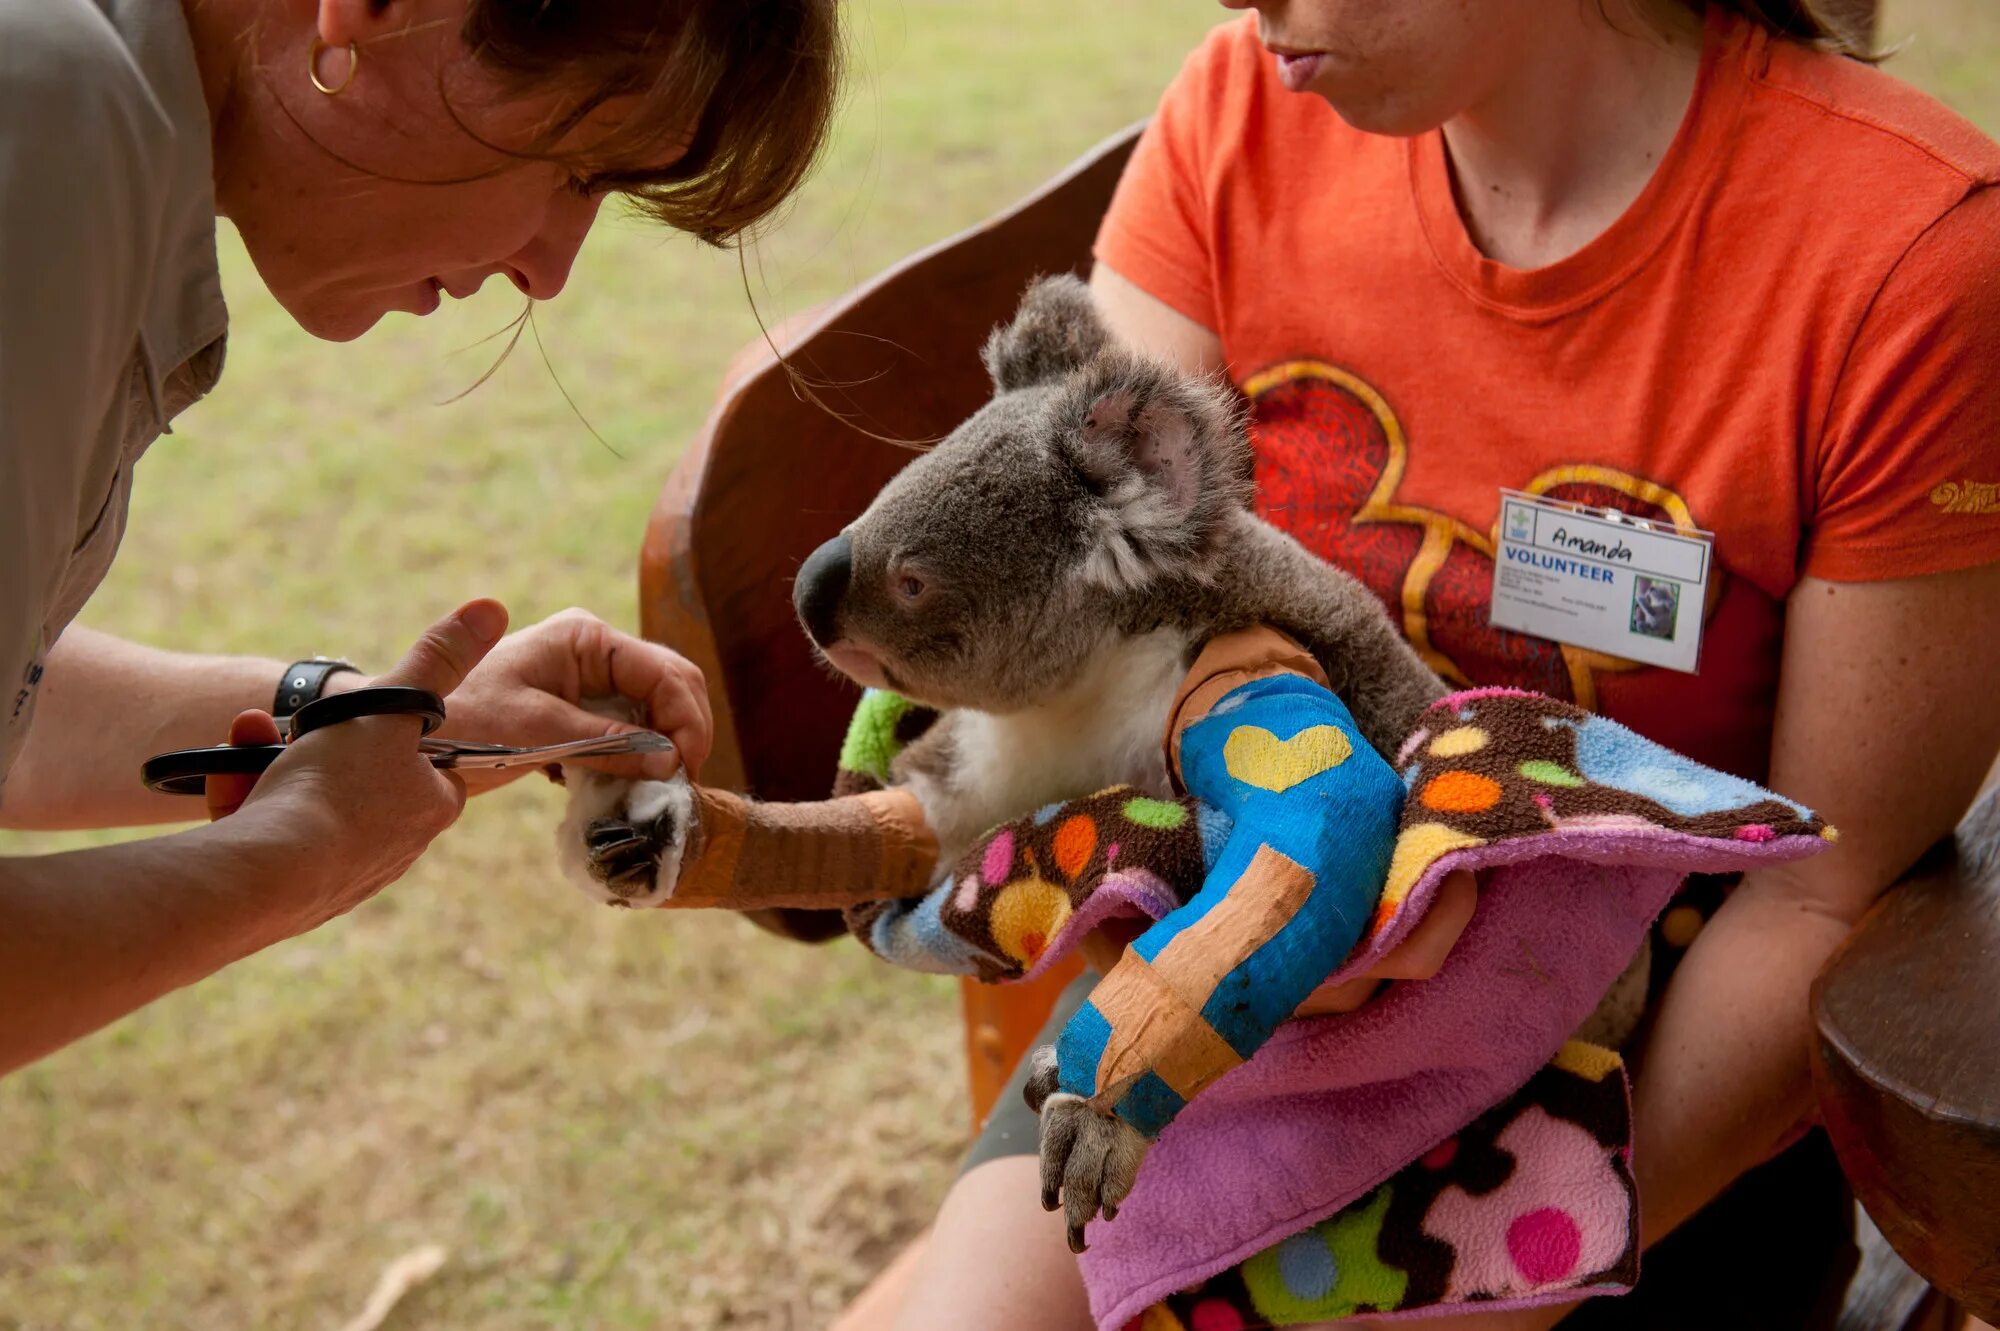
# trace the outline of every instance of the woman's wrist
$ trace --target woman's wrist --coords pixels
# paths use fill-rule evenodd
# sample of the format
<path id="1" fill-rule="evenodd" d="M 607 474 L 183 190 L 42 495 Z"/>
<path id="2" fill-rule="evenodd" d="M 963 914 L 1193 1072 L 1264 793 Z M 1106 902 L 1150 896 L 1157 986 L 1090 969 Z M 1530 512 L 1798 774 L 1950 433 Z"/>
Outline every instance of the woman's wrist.
<path id="1" fill-rule="evenodd" d="M 374 676 L 361 672 L 356 668 L 329 675 L 322 686 L 321 696 L 329 696 L 361 688 L 373 686 Z"/>
<path id="2" fill-rule="evenodd" d="M 357 668 L 345 659 L 322 656 L 315 656 L 293 662 L 284 669 L 277 685 L 270 711 L 274 717 L 287 717 L 319 698 L 342 690 L 337 683 L 358 673 Z"/>

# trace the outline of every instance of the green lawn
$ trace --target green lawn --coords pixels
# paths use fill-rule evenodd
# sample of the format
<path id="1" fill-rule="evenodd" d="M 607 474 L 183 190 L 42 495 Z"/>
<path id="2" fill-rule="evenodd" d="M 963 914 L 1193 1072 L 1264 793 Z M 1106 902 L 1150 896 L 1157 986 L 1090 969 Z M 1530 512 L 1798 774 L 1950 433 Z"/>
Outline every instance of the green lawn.
<path id="1" fill-rule="evenodd" d="M 382 1265 L 427 1242 L 450 1249 L 445 1270 L 398 1309 L 392 1328 L 817 1327 L 930 1212 L 948 1179 L 965 1120 L 953 989 L 886 970 L 849 946 L 802 950 L 720 918 L 619 916 L 588 905 L 552 869 L 555 792 L 533 781 L 481 802 L 407 880 L 345 921 L 252 960 L 0 1084 L 0 1328 L 337 1328 L 359 1308 Z M 756 333 L 734 259 L 613 216 L 585 250 L 567 296 L 537 316 L 555 370 L 615 454 L 580 426 L 530 345 L 466 401 L 440 405 L 482 371 L 492 348 L 463 351 L 514 313 L 498 292 L 421 322 L 398 318 L 355 346 L 317 345 L 286 323 L 230 241 L 223 256 L 235 323 L 226 383 L 146 459 L 124 554 L 86 621 L 163 645 L 290 655 L 325 649 L 384 664 L 435 614 L 478 592 L 502 596 L 522 623 L 574 603 L 631 624 L 635 549 L 661 478 L 706 411 L 724 361 Z M 1219 13 L 1199 0 L 850 0 L 857 79 L 833 154 L 786 224 L 751 256 L 757 306 L 771 323 L 1012 201 L 1097 139 L 1145 113 L 1183 53 Z M 2000 129 L 2000 18 L 1984 0 L 1898 0 L 1884 33 L 1911 43 L 1891 66 Z M 4 851 L 73 844 L 73 839 L 9 837 Z"/>
<path id="2" fill-rule="evenodd" d="M 383 1264 L 429 1241 L 450 1248 L 445 1270 L 397 1311 L 396 1328 L 815 1326 L 823 1322 L 936 1203 L 966 1118 L 953 988 L 885 969 L 852 946 L 802 950 L 724 918 L 614 916 L 557 879 L 551 850 L 558 792 L 535 780 L 480 802 L 405 882 L 334 927 L 283 946 L 0 1084 L 0 1328 L 336 1328 L 359 1309 Z M 233 242 L 223 255 L 234 328 L 226 383 L 145 460 L 126 548 L 87 621 L 161 644 L 289 655 L 329 649 L 385 664 L 434 616 L 474 593 L 500 595 L 523 623 L 575 603 L 632 626 L 636 548 L 664 473 L 705 415 L 725 361 L 758 334 L 735 260 L 624 216 L 608 216 L 584 253 L 565 297 L 536 316 L 556 372 L 615 454 L 582 428 L 529 344 L 469 399 L 443 407 L 487 365 L 492 347 L 463 351 L 516 312 L 503 288 L 422 322 L 397 317 L 351 347 L 312 343 L 265 297 Z M 1101 137 L 1143 115 L 1216 10 L 1198 2 L 851 3 L 855 82 L 832 155 L 789 219 L 750 256 L 757 307 L 771 323 L 1008 204 Z M 11 837 L 15 850 L 71 841 Z"/>

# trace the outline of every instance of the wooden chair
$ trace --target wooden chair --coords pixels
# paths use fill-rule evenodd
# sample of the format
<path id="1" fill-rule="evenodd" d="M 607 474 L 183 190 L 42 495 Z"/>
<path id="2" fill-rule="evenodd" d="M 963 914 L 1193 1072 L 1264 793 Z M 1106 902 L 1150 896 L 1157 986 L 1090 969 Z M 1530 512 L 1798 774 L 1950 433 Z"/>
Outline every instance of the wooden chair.
<path id="1" fill-rule="evenodd" d="M 1858 925 L 1817 979 L 1811 998 L 1817 1034 L 1812 1073 L 1821 1115 L 1850 1184 L 1888 1244 L 1931 1285 L 1984 1322 L 2000 1322 L 2000 781 L 1995 781 L 1961 825 L 1955 838 L 1937 848 Z M 1852 1327 L 1900 1327 L 1885 1318 Z M 1924 1311 L 1904 1293 L 1910 1317 Z"/>
<path id="2" fill-rule="evenodd" d="M 1104 142 L 1018 207 L 904 261 L 782 336 L 784 353 L 825 407 L 802 398 L 782 366 L 766 356 L 741 370 L 669 478 L 649 523 L 640 567 L 641 632 L 688 655 L 707 675 L 718 733 L 703 781 L 777 800 L 822 799 L 829 791 L 840 742 L 856 696 L 815 662 L 791 611 L 788 582 L 805 556 L 845 525 L 913 454 L 889 440 L 936 440 L 974 412 L 992 392 L 977 350 L 1036 275 L 1086 269 L 1092 239 L 1138 132 L 1136 125 Z M 1012 1067 L 1081 963 L 1072 962 L 1029 984 L 1005 987 L 963 985 L 973 1122 L 981 1124 Z M 774 910 L 757 922 L 792 937 L 815 941 L 842 932 L 837 914 Z"/>
<path id="3" fill-rule="evenodd" d="M 934 440 L 974 411 L 991 391 L 976 350 L 1034 275 L 1085 268 L 1091 240 L 1138 131 L 1110 138 L 1021 205 L 901 263 L 784 336 L 787 359 L 819 385 L 814 393 L 841 418 L 798 395 L 782 367 L 766 358 L 737 377 L 668 481 L 647 532 L 640 565 L 643 632 L 688 654 L 707 672 L 719 734 L 703 780 L 775 800 L 824 797 L 854 695 L 815 664 L 789 609 L 788 579 L 806 555 L 859 511 L 911 453 L 878 437 Z M 1820 1036 L 1814 1071 L 1821 1107 L 1847 1174 L 1888 1245 L 1873 1244 L 1853 1290 L 1842 1331 L 1895 1331 L 1943 1324 L 1940 1291 L 1987 1321 L 2000 1320 L 2000 981 L 2000 790 L 1993 790 L 1960 830 L 1864 921 L 1819 979 L 1812 998 Z M 963 988 L 972 1115 L 979 1124 L 1073 969 L 1031 985 Z M 758 922 L 798 939 L 834 937 L 840 922 L 805 912 L 769 912 Z"/>

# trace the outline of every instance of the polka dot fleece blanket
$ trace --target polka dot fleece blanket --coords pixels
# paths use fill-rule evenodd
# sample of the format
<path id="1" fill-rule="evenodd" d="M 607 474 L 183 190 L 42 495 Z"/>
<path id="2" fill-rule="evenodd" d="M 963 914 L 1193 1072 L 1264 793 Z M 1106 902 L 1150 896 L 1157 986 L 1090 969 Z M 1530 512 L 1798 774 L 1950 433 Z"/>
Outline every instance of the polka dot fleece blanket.
<path id="1" fill-rule="evenodd" d="M 992 832 L 926 897 L 850 909 L 849 926 L 867 946 L 895 964 L 1004 982 L 1037 974 L 1100 926 L 1130 918 L 1141 931 L 1058 1042 L 1063 1086 L 1125 1120 L 1153 1143 L 1115 1220 L 1093 1220 L 1081 1262 L 1096 1322 L 1107 1331 L 1206 1331 L 1523 1306 L 1630 1289 L 1638 1270 L 1627 1079 L 1615 1052 L 1569 1039 L 1619 977 L 1686 874 L 1740 871 L 1822 850 L 1834 832 L 1804 807 L 1679 756 L 1614 723 L 1545 697 L 1501 688 L 1458 693 L 1433 705 L 1391 765 L 1361 742 L 1350 717 L 1308 668 L 1238 683 L 1176 723 L 1174 751 L 1188 797 L 1166 802 L 1119 789 L 1042 811 Z M 1349 1013 L 1289 1018 L 1315 986 L 1374 975 L 1437 902 L 1448 874 L 1478 872 L 1477 908 L 1429 979 L 1390 984 Z M 899 703 L 886 724 L 866 702 L 856 732 L 911 729 Z"/>

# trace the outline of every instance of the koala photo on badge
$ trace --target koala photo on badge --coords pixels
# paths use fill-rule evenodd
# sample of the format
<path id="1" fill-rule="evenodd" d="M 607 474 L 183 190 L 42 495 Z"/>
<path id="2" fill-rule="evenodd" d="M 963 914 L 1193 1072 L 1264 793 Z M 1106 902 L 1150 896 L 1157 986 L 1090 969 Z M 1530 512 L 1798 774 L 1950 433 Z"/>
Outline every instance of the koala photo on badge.
<path id="1" fill-rule="evenodd" d="M 1680 588 L 1675 583 L 1655 580 L 1641 576 L 1635 578 L 1630 624 L 1631 632 L 1663 640 L 1672 640 L 1675 636 Z"/>

